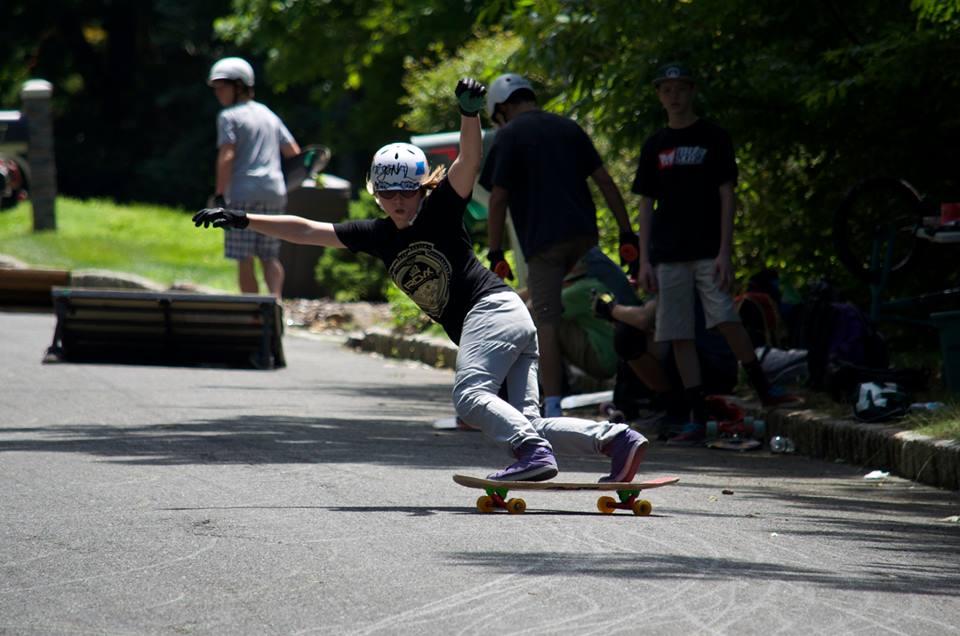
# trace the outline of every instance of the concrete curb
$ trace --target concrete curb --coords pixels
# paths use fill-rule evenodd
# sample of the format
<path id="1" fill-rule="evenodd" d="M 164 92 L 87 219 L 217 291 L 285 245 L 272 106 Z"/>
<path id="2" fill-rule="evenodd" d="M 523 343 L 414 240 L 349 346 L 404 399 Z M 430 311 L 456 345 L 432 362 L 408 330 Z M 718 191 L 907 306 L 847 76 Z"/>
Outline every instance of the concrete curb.
<path id="1" fill-rule="evenodd" d="M 766 414 L 768 435 L 783 435 L 794 441 L 798 453 L 812 457 L 830 461 L 837 460 L 860 465 L 869 470 L 882 469 L 923 484 L 951 490 L 960 490 L 960 443 L 950 440 L 942 440 L 902 430 L 893 426 L 832 419 L 821 416 L 809 410 L 794 411 L 772 410 Z"/>
<path id="2" fill-rule="evenodd" d="M 348 337 L 346 345 L 364 351 L 377 353 L 387 357 L 419 361 L 434 367 L 452 369 L 456 366 L 457 346 L 445 339 L 420 335 L 410 336 L 396 335 L 385 329 L 373 328 L 358 334 Z"/>
<path id="3" fill-rule="evenodd" d="M 921 435 L 892 426 L 832 419 L 808 410 L 773 409 L 766 412 L 747 404 L 753 415 L 766 418 L 768 436 L 781 435 L 793 439 L 798 453 L 814 458 L 830 461 L 841 460 L 847 463 L 863 466 L 865 470 L 881 469 L 930 486 L 960 491 L 960 443 Z M 384 329 L 372 329 L 350 337 L 346 344 L 359 350 L 378 353 L 387 357 L 419 361 L 440 368 L 454 368 L 457 347 L 445 339 L 417 336 L 395 335 Z"/>

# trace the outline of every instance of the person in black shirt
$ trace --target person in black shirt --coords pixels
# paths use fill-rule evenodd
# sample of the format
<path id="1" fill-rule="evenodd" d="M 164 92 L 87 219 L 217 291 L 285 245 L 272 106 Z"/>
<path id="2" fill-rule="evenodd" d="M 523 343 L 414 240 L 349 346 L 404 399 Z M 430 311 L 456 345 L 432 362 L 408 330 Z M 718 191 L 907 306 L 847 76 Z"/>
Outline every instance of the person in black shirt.
<path id="1" fill-rule="evenodd" d="M 539 481 L 553 478 L 558 472 L 554 451 L 582 454 L 605 454 L 612 458 L 611 473 L 600 481 L 631 481 L 646 452 L 647 440 L 625 425 L 570 418 L 541 418 L 539 409 L 537 337 L 533 322 L 519 295 L 477 260 L 462 219 L 481 163 L 481 132 L 478 115 L 486 88 L 469 78 L 459 81 L 456 92 L 461 112 L 460 151 L 445 176 L 442 168 L 430 173 L 423 150 L 406 143 L 388 144 L 374 154 L 367 186 L 388 218 L 329 224 L 292 216 L 267 216 L 220 208 L 204 209 L 194 216 L 195 225 L 244 227 L 297 243 L 346 248 L 371 254 L 382 260 L 394 282 L 459 345 L 453 391 L 454 408 L 461 419 L 479 427 L 493 440 L 509 447 L 516 460 L 510 467 L 489 475 L 490 479 Z M 509 401 L 497 396 L 502 385 L 507 385 Z"/>
<path id="2" fill-rule="evenodd" d="M 734 190 L 738 174 L 732 142 L 727 132 L 713 123 L 699 118 L 694 111 L 696 85 L 686 67 L 676 63 L 663 66 L 653 84 L 668 117 L 668 126 L 654 133 L 643 145 L 632 191 L 640 196 L 640 283 L 648 292 L 658 292 L 655 341 L 672 343 L 675 359 L 693 415 L 690 427 L 673 441 L 695 443 L 704 438 L 706 414 L 705 399 L 694 336 L 694 293 L 700 295 L 707 329 L 715 328 L 723 335 L 766 407 L 796 402 L 796 397 L 780 394 L 767 382 L 750 340 L 736 312 L 730 290 L 733 280 L 732 255 L 735 196 Z"/>
<path id="3" fill-rule="evenodd" d="M 558 333 L 563 311 L 561 296 L 563 279 L 580 259 L 598 244 L 597 213 L 588 184 L 588 177 L 594 181 L 616 219 L 620 230 L 621 260 L 635 262 L 638 256 L 637 235 L 632 229 L 622 196 L 587 134 L 573 120 L 539 109 L 530 81 L 520 75 L 509 73 L 494 79 L 487 100 L 487 113 L 499 127 L 479 182 L 490 193 L 488 229 L 490 267 L 504 276 L 509 275 L 509 266 L 504 259 L 501 243 L 507 205 L 529 270 L 528 286 L 541 349 L 541 376 L 544 392 L 544 414 L 549 417 L 561 414 L 562 359 Z M 611 291 L 630 286 L 623 271 L 598 250 L 600 261 L 590 258 L 588 275 L 597 278 Z"/>

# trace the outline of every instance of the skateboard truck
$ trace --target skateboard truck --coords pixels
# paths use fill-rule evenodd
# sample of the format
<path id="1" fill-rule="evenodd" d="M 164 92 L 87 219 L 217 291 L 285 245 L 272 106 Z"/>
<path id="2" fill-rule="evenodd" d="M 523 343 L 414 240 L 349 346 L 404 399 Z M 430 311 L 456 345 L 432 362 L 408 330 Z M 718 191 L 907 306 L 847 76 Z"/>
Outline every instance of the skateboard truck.
<path id="1" fill-rule="evenodd" d="M 604 514 L 611 514 L 618 509 L 631 511 L 638 516 L 646 516 L 652 513 L 652 504 L 646 500 L 638 500 L 639 490 L 616 490 L 619 501 L 611 496 L 600 496 L 597 501 L 597 509 Z M 503 509 L 512 514 L 522 514 L 526 509 L 526 501 L 521 498 L 507 498 L 508 488 L 485 488 L 487 494 L 478 498 L 476 506 L 478 511 L 482 513 L 490 513 L 497 509 Z"/>

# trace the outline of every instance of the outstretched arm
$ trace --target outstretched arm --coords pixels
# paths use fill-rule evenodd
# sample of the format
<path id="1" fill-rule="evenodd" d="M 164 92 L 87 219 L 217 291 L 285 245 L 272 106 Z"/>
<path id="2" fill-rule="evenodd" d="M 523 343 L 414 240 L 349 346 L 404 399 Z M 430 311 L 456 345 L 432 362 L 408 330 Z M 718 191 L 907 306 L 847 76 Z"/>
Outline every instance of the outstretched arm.
<path id="1" fill-rule="evenodd" d="M 210 208 L 199 211 L 192 219 L 196 226 L 225 228 L 248 229 L 293 243 L 341 248 L 346 246 L 339 240 L 331 223 L 315 221 L 292 215 L 278 215 L 248 214 L 242 211 L 220 208 Z"/>
<path id="2" fill-rule="evenodd" d="M 482 162 L 482 134 L 478 113 L 483 106 L 486 87 L 475 80 L 468 78 L 460 79 L 455 90 L 461 114 L 459 154 L 448 170 L 449 183 L 463 199 L 471 195 Z"/>

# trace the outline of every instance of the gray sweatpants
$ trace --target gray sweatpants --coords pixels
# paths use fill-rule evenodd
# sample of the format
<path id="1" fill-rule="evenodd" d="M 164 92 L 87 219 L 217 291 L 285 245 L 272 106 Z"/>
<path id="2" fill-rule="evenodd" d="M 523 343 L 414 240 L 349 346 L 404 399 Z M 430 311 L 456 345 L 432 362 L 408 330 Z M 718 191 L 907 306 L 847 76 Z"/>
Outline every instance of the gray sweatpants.
<path id="1" fill-rule="evenodd" d="M 511 452 L 526 441 L 554 448 L 554 452 L 584 455 L 600 454 L 602 447 L 626 429 L 628 425 L 566 417 L 544 418 L 539 415 L 538 349 L 535 325 L 526 307 L 515 292 L 498 292 L 485 297 L 472 308 L 465 318 L 457 358 L 453 392 L 454 408 L 461 419 L 480 428 L 491 439 L 505 446 Z M 497 396 L 503 382 L 507 385 L 509 403 Z"/>

